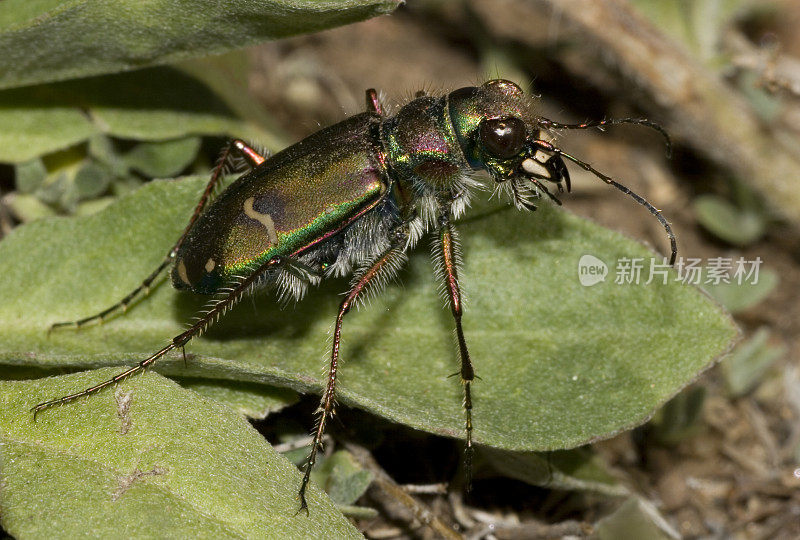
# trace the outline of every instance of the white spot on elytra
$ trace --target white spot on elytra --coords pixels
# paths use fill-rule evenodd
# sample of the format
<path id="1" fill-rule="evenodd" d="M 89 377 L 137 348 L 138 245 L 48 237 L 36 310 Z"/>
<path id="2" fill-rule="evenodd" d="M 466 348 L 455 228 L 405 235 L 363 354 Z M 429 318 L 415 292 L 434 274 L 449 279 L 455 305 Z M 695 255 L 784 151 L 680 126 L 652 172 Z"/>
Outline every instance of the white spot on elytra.
<path id="1" fill-rule="evenodd" d="M 205 268 L 206 272 L 212 272 L 216 265 L 216 263 L 213 258 L 209 258 L 205 265 Z"/>
<path id="2" fill-rule="evenodd" d="M 189 281 L 185 264 L 182 259 L 178 264 L 177 271 L 178 269 L 178 275 L 182 281 L 188 285 L 191 285 L 190 281 Z"/>
<path id="3" fill-rule="evenodd" d="M 250 197 L 245 200 L 243 207 L 245 213 L 248 217 L 261 223 L 267 229 L 268 237 L 272 245 L 278 244 L 278 240 L 274 222 L 269 214 L 263 214 L 257 211 L 253 207 L 254 197 Z"/>

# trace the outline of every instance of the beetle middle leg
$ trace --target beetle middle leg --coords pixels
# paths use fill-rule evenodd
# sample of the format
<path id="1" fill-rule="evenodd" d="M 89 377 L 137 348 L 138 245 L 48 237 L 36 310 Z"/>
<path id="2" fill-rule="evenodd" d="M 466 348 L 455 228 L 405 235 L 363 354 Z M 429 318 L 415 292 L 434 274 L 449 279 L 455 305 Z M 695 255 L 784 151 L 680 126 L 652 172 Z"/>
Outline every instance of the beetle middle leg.
<path id="1" fill-rule="evenodd" d="M 220 181 L 224 176 L 234 154 L 240 155 L 250 167 L 255 167 L 267 159 L 243 140 L 233 139 L 223 151 L 199 200 L 189 221 L 182 234 L 156 269 L 145 278 L 142 283 L 117 303 L 93 315 L 73 321 L 58 322 L 51 325 L 48 332 L 61 327 L 72 327 L 79 328 L 97 320 L 102 321 L 108 316 L 120 309 L 124 312 L 127 308 L 141 293 L 148 294 L 153 283 L 158 277 L 172 262 L 192 226 L 208 205 Z"/>
<path id="2" fill-rule="evenodd" d="M 305 463 L 304 474 L 298 496 L 300 500 L 300 510 L 308 512 L 305 495 L 317 454 L 321 447 L 327 420 L 334 415 L 335 390 L 338 367 L 341 332 L 344 317 L 358 300 L 360 295 L 369 287 L 380 283 L 388 277 L 393 275 L 405 261 L 405 255 L 408 233 L 405 227 L 399 231 L 392 245 L 369 266 L 354 282 L 350 290 L 340 305 L 334 329 L 332 349 L 326 387 L 320 402 L 318 410 L 319 417 L 314 430 L 314 437 L 309 455 Z"/>
<path id="3" fill-rule="evenodd" d="M 455 323 L 456 336 L 458 344 L 461 363 L 460 378 L 464 388 L 465 430 L 466 439 L 465 454 L 465 466 L 467 491 L 471 486 L 471 470 L 473 453 L 472 430 L 473 432 L 471 385 L 475 377 L 474 370 L 466 343 L 462 326 L 463 303 L 458 280 L 458 268 L 460 264 L 460 248 L 456 232 L 451 222 L 449 211 L 445 209 L 440 215 L 437 231 L 438 235 L 433 248 L 433 256 L 437 274 L 443 280 L 446 294 Z"/>

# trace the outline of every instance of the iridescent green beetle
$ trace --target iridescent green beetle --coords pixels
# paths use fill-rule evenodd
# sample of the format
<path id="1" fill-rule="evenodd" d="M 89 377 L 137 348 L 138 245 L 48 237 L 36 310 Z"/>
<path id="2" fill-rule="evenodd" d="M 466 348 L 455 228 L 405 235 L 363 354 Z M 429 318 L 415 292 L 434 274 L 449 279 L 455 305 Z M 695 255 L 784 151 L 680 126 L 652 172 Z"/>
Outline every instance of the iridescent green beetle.
<path id="1" fill-rule="evenodd" d="M 462 305 L 458 279 L 459 243 L 453 223 L 467 208 L 472 193 L 487 181 L 473 173 L 486 170 L 494 187 L 521 209 L 535 210 L 531 200 L 544 194 L 560 204 L 544 182 L 569 191 L 570 183 L 564 157 L 642 203 L 663 224 L 671 243 L 671 264 L 676 258 L 676 241 L 668 223 L 656 208 L 639 196 L 553 144 L 547 134 L 552 129 L 580 129 L 620 123 L 644 124 L 666 134 L 659 126 L 646 120 L 629 118 L 580 124 L 561 124 L 535 115 L 532 102 L 515 83 L 494 79 L 481 86 L 461 88 L 439 98 L 420 94 L 392 116 L 385 115 L 375 90 L 367 90 L 367 111 L 327 128 L 268 158 L 238 139 L 226 148 L 185 230 L 162 264 L 135 290 L 117 304 L 92 317 L 53 326 L 81 326 L 127 306 L 172 263 L 172 282 L 177 288 L 221 296 L 189 329 L 172 339 L 170 344 L 113 378 L 85 390 L 35 406 L 34 412 L 88 395 L 143 370 L 171 350 L 184 347 L 255 287 L 273 286 L 281 296 L 301 299 L 308 285 L 329 276 L 353 275 L 352 286 L 341 304 L 336 321 L 326 388 L 320 403 L 320 413 L 299 493 L 301 508 L 306 509 L 305 492 L 328 419 L 333 414 L 340 341 L 343 317 L 367 290 L 383 285 L 406 262 L 406 255 L 428 231 L 435 235 L 434 263 L 437 276 L 443 281 L 455 323 L 461 362 L 460 377 L 464 389 L 466 464 L 469 472 L 472 449 L 471 384 L 475 376 L 461 325 Z M 211 203 L 212 194 L 235 153 L 252 168 L 232 183 Z"/>

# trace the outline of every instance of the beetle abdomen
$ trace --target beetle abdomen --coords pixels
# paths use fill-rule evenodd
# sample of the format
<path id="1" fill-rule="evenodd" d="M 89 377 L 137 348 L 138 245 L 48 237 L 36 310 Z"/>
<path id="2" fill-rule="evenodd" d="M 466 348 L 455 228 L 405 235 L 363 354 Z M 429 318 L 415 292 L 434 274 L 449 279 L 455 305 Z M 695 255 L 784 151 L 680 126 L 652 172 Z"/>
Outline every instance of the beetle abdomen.
<path id="1" fill-rule="evenodd" d="M 246 274 L 265 262 L 278 257 L 295 256 L 340 231 L 378 203 L 387 191 L 388 179 L 382 160 L 382 151 L 377 135 L 379 116 L 371 114 L 360 114 L 313 135 L 277 154 L 238 179 L 225 190 L 197 220 L 177 255 L 172 277 L 174 286 L 202 293 L 213 293 L 234 275 Z"/>

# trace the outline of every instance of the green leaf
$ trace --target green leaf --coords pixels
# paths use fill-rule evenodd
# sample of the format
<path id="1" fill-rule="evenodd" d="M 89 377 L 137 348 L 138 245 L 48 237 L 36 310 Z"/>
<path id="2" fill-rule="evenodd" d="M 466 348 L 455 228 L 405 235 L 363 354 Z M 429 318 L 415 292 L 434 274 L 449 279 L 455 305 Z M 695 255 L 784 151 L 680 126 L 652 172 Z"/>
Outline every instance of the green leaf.
<path id="1" fill-rule="evenodd" d="M 680 538 L 679 534 L 661 515 L 652 503 L 636 496 L 632 496 L 623 503 L 616 511 L 597 522 L 593 536 L 599 540 L 614 540 L 624 538 L 645 538 L 651 540 L 675 540 Z"/>
<path id="2" fill-rule="evenodd" d="M 83 113 L 70 105 L 56 102 L 50 104 L 27 102 L 21 94 L 10 95 L 6 92 L 0 92 L 0 163 L 22 163 L 51 152 L 62 150 L 85 140 L 99 131 Z"/>
<path id="3" fill-rule="evenodd" d="M 110 182 L 111 176 L 111 172 L 108 168 L 88 160 L 76 171 L 74 179 L 75 198 L 78 201 L 97 197 L 106 191 Z"/>
<path id="4" fill-rule="evenodd" d="M 296 538 L 300 537 L 357 538 L 359 534 L 322 494 L 313 486 L 309 493 L 310 515 L 297 514 L 297 492 L 301 473 L 274 451 L 240 414 L 151 373 L 119 385 L 117 392 L 110 392 L 38 415 L 35 422 L 30 409 L 35 403 L 114 374 L 114 368 L 31 381 L 0 382 L 0 485 L 0 522 L 8 533 L 18 538 L 133 537 L 163 537 L 166 531 L 175 538 L 228 538 L 235 537 Z"/>
<path id="5" fill-rule="evenodd" d="M 351 454 L 345 450 L 341 450 L 323 459 L 312 473 L 312 478 L 316 483 L 324 488 L 330 498 L 339 506 L 346 506 L 354 504 L 367 489 L 372 481 L 373 477 L 372 473 L 362 468 Z"/>
<path id="6" fill-rule="evenodd" d="M 123 156 L 124 161 L 128 167 L 136 170 L 152 178 L 167 178 L 175 176 L 185 169 L 195 158 L 200 147 L 201 141 L 200 137 L 188 137 L 178 139 L 155 142 L 141 142 Z"/>
<path id="7" fill-rule="evenodd" d="M 297 393 L 284 388 L 277 388 L 259 384 L 240 381 L 230 381 L 196 378 L 177 378 L 178 382 L 184 387 L 192 390 L 208 398 L 224 403 L 244 416 L 255 419 L 264 419 L 270 414 L 278 411 L 298 401 Z"/>
<path id="8" fill-rule="evenodd" d="M 191 390 L 205 397 L 222 403 L 245 416 L 256 419 L 263 419 L 270 414 L 298 402 L 298 395 L 289 389 L 266 386 L 261 384 L 239 381 L 198 378 L 176 377 L 176 381 L 182 386 Z M 40 378 L 63 374 L 63 370 L 57 369 L 46 369 L 31 367 L 0 366 L 0 380 L 16 380 Z M 306 456 L 304 455 L 296 464 L 300 465 Z"/>
<path id="9" fill-rule="evenodd" d="M 15 217 L 20 221 L 24 223 L 47 217 L 53 216 L 55 212 L 52 208 L 44 203 L 34 195 L 23 193 L 9 193 L 3 199 L 3 203 L 9 207 Z"/>
<path id="10" fill-rule="evenodd" d="M 16 188 L 20 193 L 29 194 L 35 191 L 44 181 L 47 176 L 47 170 L 41 159 L 37 158 L 27 162 L 18 164 L 15 168 L 15 180 Z"/>
<path id="11" fill-rule="evenodd" d="M 91 215 L 105 208 L 115 200 L 115 197 L 107 196 L 79 203 L 75 209 L 74 214 L 79 215 Z"/>
<path id="12" fill-rule="evenodd" d="M 734 245 L 748 245 L 758 240 L 764 233 L 766 226 L 765 217 L 752 210 L 738 208 L 724 198 L 714 195 L 702 195 L 694 199 L 693 206 L 698 220 L 706 229 L 719 238 Z"/>
<path id="13" fill-rule="evenodd" d="M 667 34 L 698 58 L 710 65 L 721 57 L 720 46 L 724 34 L 734 23 L 737 18 L 742 19 L 757 5 L 766 4 L 747 0 L 675 0 L 666 2 L 662 0 L 630 0 L 633 5 L 656 25 L 659 30 Z M 725 59 L 725 65 L 729 64 L 729 60 Z"/>
<path id="14" fill-rule="evenodd" d="M 770 270 L 761 269 L 756 282 L 755 275 L 750 280 L 733 280 L 726 283 L 721 281 L 715 284 L 703 284 L 703 288 L 730 312 L 736 314 L 756 305 L 765 299 L 775 288 L 778 284 L 779 278 L 777 274 Z"/>
<path id="15" fill-rule="evenodd" d="M 219 53 L 269 40 L 338 26 L 390 12 L 400 4 L 395 0 L 280 0 L 227 1 L 205 0 L 156 0 L 145 2 L 134 0 L 38 0 L 4 0 L 0 6 L 0 88 L 5 88 L 128 70 L 189 58 Z"/>
<path id="16" fill-rule="evenodd" d="M 88 157 L 107 167 L 114 176 L 120 177 L 125 176 L 129 173 L 128 168 L 121 156 L 119 155 L 112 139 L 104 135 L 97 135 L 89 139 L 87 146 L 87 153 Z"/>
<path id="17" fill-rule="evenodd" d="M 593 492 L 611 496 L 622 496 L 629 495 L 630 491 L 608 472 L 608 466 L 590 448 L 585 447 L 569 450 L 552 452 L 547 454 L 532 452 L 516 452 L 487 448 L 480 448 L 480 455 L 486 459 L 493 469 L 505 476 L 538 486 L 566 490 L 577 490 Z"/>
<path id="18" fill-rule="evenodd" d="M 775 361 L 786 353 L 786 349 L 782 346 L 769 346 L 770 331 L 766 328 L 761 328 L 749 339 L 739 344 L 722 364 L 723 370 L 728 391 L 732 396 L 737 397 L 744 395 L 755 388 L 761 381 L 766 372 Z"/>
<path id="19" fill-rule="evenodd" d="M 0 91 L 0 162 L 21 163 L 46 154 L 66 149 L 90 138 L 95 140 L 99 134 L 134 140 L 160 141 L 181 138 L 191 135 L 225 135 L 269 143 L 279 139 L 276 135 L 248 118 L 241 118 L 227 102 L 201 81 L 175 68 L 159 67 L 132 72 L 42 85 L 26 88 Z M 255 120 L 262 121 L 266 116 L 260 113 Z M 89 150 L 97 154 L 98 144 Z"/>
<path id="20" fill-rule="evenodd" d="M 252 141 L 270 150 L 276 151 L 289 145 L 291 141 L 284 136 L 284 132 L 264 105 L 252 96 L 250 91 L 251 55 L 245 50 L 237 50 L 223 55 L 193 59 L 179 63 L 175 67 L 184 73 L 202 82 L 218 96 L 238 116 L 261 128 L 262 133 Z"/>
<path id="21" fill-rule="evenodd" d="M 468 295 L 464 325 L 478 379 L 473 387 L 475 441 L 512 450 L 546 450 L 575 447 L 641 423 L 724 352 L 737 332 L 729 318 L 704 295 L 671 279 L 666 283 L 617 285 L 612 279 L 582 287 L 577 273 L 580 256 L 590 253 L 612 265 L 623 257 L 652 257 L 652 253 L 637 243 L 545 204 L 534 214 L 519 213 L 508 207 L 477 206 L 460 225 L 465 262 L 461 285 Z M 48 220 L 16 228 L 0 245 L 0 271 L 5 285 L 0 291 L 0 362 L 10 365 L 96 367 L 135 362 L 162 347 L 166 339 L 178 334 L 208 299 L 160 286 L 146 299 L 104 325 L 47 333 L 49 324 L 93 314 L 120 299 L 158 265 L 184 227 L 207 179 L 195 179 L 153 182 L 96 215 L 83 218 Z M 452 317 L 442 306 L 425 247 L 420 247 L 398 279 L 405 285 L 391 285 L 369 308 L 352 312 L 344 321 L 339 393 L 341 401 L 422 430 L 453 437 L 463 437 L 462 387 L 454 377 L 459 364 L 452 342 Z M 321 392 L 329 331 L 348 280 L 336 279 L 313 291 L 296 307 L 281 308 L 270 293 L 241 303 L 205 335 L 187 346 L 188 368 L 178 352 L 158 363 L 162 373 L 239 380 L 285 386 L 301 392 Z"/>
<path id="22" fill-rule="evenodd" d="M 705 401 L 706 389 L 700 385 L 686 389 L 671 400 L 659 410 L 652 421 L 645 426 L 646 433 L 660 444 L 665 445 L 675 445 L 682 441 L 695 435 L 702 427 L 702 412 Z"/>

